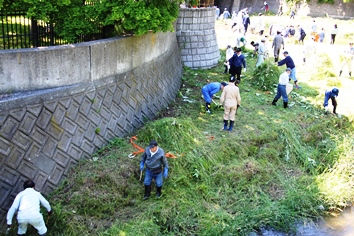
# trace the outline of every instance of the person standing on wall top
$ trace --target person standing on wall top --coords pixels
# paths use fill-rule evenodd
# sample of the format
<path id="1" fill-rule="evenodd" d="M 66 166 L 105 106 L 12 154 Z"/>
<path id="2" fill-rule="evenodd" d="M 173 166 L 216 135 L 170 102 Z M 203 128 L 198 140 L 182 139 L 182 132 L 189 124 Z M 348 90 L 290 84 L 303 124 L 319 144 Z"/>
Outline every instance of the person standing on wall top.
<path id="1" fill-rule="evenodd" d="M 286 88 L 289 83 L 289 76 L 291 72 L 291 70 L 292 69 L 288 68 L 280 75 L 279 80 L 279 82 L 277 88 L 277 93 L 272 102 L 272 105 L 276 106 L 276 103 L 281 96 L 283 99 L 284 108 L 287 108 L 288 106 L 288 98 Z"/>
<path id="2" fill-rule="evenodd" d="M 211 82 L 204 86 L 203 85 L 201 92 L 202 90 L 203 99 L 205 100 L 206 104 L 205 106 L 206 110 L 207 113 L 211 114 L 211 109 L 210 111 L 211 106 L 212 98 L 214 95 L 215 94 L 221 90 L 223 90 L 227 83 L 225 82 L 219 83 L 221 82 Z"/>
<path id="3" fill-rule="evenodd" d="M 226 131 L 230 131 L 230 133 L 233 129 L 234 124 L 235 120 L 235 115 L 238 107 L 240 107 L 241 103 L 241 97 L 239 92 L 239 88 L 235 85 L 235 77 L 233 76 L 231 77 L 230 77 L 228 86 L 225 87 L 220 97 L 220 102 L 224 107 L 224 112 L 223 119 L 224 125 L 223 130 Z M 228 128 L 228 125 L 230 119 L 230 124 Z"/>
<path id="4" fill-rule="evenodd" d="M 158 148 L 158 144 L 155 140 L 151 140 L 150 144 L 145 150 L 141 158 L 140 165 L 140 171 L 143 171 L 145 165 L 146 166 L 144 182 L 145 190 L 143 201 L 149 199 L 151 192 L 151 184 L 153 178 L 157 187 L 156 193 L 156 197 L 159 198 L 162 196 L 163 177 L 166 178 L 168 177 L 168 162 L 163 149 L 159 147 Z"/>
<path id="5" fill-rule="evenodd" d="M 336 114 L 337 103 L 336 98 L 339 94 L 339 90 L 338 89 L 334 87 L 335 88 L 327 89 L 325 92 L 324 102 L 325 114 L 328 114 L 329 111 L 328 104 L 329 99 L 331 99 L 333 107 L 333 113 Z"/>
<path id="6" fill-rule="evenodd" d="M 293 59 L 289 56 L 287 51 L 284 51 L 283 53 L 285 57 L 284 59 L 278 62 L 278 66 L 286 65 L 286 67 L 291 69 L 291 72 L 289 76 L 294 82 L 296 88 L 298 89 L 300 87 L 297 85 L 296 70 L 295 65 Z"/>
<path id="7" fill-rule="evenodd" d="M 229 61 L 230 67 L 229 73 L 233 76 L 237 75 L 236 76 L 236 84 L 239 84 L 241 79 L 241 77 L 242 65 L 244 68 L 244 72 L 246 72 L 246 61 L 242 52 L 241 48 L 234 47 L 234 53 L 233 57 L 231 57 Z"/>
<path id="8" fill-rule="evenodd" d="M 23 186 L 24 190 L 17 194 L 14 201 L 7 214 L 7 220 L 8 230 L 11 228 L 13 215 L 17 212 L 18 230 L 18 236 L 25 235 L 27 230 L 28 224 L 32 225 L 33 227 L 37 229 L 39 235 L 44 236 L 46 235 L 47 229 L 44 221 L 43 216 L 40 211 L 40 205 L 45 207 L 49 215 L 51 215 L 51 207 L 49 203 L 41 194 L 34 189 L 35 183 L 31 180 L 26 180 Z"/>
<path id="9" fill-rule="evenodd" d="M 275 62 L 278 62 L 280 52 L 281 48 L 282 47 L 284 51 L 284 40 L 283 36 L 282 36 L 280 31 L 277 31 L 277 35 L 275 36 L 273 41 L 272 48 L 274 48 L 274 56 Z"/>

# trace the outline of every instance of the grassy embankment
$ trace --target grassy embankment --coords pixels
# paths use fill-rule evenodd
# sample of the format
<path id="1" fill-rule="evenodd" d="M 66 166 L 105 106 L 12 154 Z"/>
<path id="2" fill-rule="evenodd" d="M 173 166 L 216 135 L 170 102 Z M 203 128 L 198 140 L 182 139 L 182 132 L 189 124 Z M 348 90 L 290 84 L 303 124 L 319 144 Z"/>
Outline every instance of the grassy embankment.
<path id="1" fill-rule="evenodd" d="M 242 104 L 238 112 L 234 131 L 230 133 L 221 131 L 223 110 L 213 104 L 211 115 L 204 113 L 204 102 L 201 98 L 200 88 L 209 81 L 227 81 L 227 76 L 222 74 L 223 68 L 221 59 L 218 67 L 208 70 L 191 70 L 186 68 L 183 77 L 183 85 L 175 101 L 169 108 L 157 115 L 157 119 L 148 123 L 134 134 L 138 137 L 137 144 L 143 147 L 147 145 L 150 139 L 156 139 L 164 150 L 177 156 L 177 159 L 169 159 L 170 170 L 168 179 L 164 182 L 162 198 L 143 201 L 143 184 L 139 179 L 139 157 L 128 159 L 128 154 L 136 150 L 129 142 L 129 137 L 116 139 L 89 159 L 81 162 L 70 174 L 69 178 L 55 192 L 49 199 L 53 207 L 54 213 L 48 221 L 49 235 L 222 235 L 245 235 L 262 227 L 269 227 L 289 232 L 293 231 L 295 221 L 306 219 L 314 219 L 321 215 L 335 212 L 353 202 L 354 184 L 352 177 L 354 167 L 353 154 L 353 122 L 346 117 L 325 116 L 320 106 L 313 104 L 320 104 L 323 98 L 316 89 L 302 82 L 302 90 L 292 92 L 289 102 L 293 107 L 284 110 L 280 99 L 277 107 L 269 105 L 273 98 L 279 70 L 272 64 L 264 65 L 272 76 L 264 78 L 268 89 L 262 90 L 254 83 L 263 82 L 252 77 L 255 60 L 248 55 L 248 70 L 240 85 Z M 338 80 L 329 71 L 319 78 L 329 85 L 340 85 Z M 325 56 L 322 64 L 327 62 L 326 68 L 330 71 L 330 65 Z"/>

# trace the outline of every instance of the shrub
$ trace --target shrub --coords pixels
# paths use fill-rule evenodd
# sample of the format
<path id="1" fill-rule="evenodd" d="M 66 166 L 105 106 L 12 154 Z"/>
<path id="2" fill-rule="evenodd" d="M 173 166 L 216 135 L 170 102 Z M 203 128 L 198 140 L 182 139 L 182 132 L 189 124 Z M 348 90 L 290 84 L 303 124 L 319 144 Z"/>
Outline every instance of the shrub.
<path id="1" fill-rule="evenodd" d="M 252 77 L 253 77 L 252 84 L 256 85 L 259 89 L 266 91 L 266 90 L 270 90 L 274 85 L 278 83 L 278 79 L 281 73 L 280 69 L 275 65 L 269 61 L 266 61 L 263 63 L 254 70 Z"/>

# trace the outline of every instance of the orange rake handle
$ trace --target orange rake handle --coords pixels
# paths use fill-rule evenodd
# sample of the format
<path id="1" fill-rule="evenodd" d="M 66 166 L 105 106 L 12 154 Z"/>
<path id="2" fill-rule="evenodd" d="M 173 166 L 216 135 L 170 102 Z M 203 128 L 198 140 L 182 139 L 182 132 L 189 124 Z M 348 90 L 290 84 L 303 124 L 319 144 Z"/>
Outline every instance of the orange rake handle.
<path id="1" fill-rule="evenodd" d="M 128 155 L 129 158 L 132 158 L 136 156 L 136 155 L 144 152 L 144 149 L 136 144 L 135 144 L 133 140 L 137 140 L 137 137 L 136 136 L 132 136 L 130 139 L 130 143 L 136 148 L 139 150 L 137 151 L 136 151 Z"/>
<path id="2" fill-rule="evenodd" d="M 135 144 L 133 140 L 137 140 L 137 137 L 136 136 L 132 136 L 130 139 L 130 143 L 136 148 L 139 150 L 137 151 L 136 151 L 128 155 L 129 158 L 133 158 L 137 155 L 144 152 L 145 150 L 145 149 L 141 147 L 136 144 Z M 170 153 L 166 153 L 165 156 L 168 158 L 177 158 L 176 156 Z"/>

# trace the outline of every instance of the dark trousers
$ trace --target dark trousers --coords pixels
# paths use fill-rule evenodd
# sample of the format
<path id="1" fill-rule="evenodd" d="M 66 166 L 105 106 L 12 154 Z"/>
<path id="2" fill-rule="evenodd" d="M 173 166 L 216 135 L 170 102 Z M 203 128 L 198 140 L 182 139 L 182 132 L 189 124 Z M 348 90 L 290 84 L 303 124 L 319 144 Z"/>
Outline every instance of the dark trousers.
<path id="1" fill-rule="evenodd" d="M 335 40 L 336 34 L 331 34 L 331 44 L 334 44 Z"/>
<path id="2" fill-rule="evenodd" d="M 333 107 L 333 113 L 336 113 L 337 103 L 335 97 L 331 97 L 331 99 Z"/>
<path id="3" fill-rule="evenodd" d="M 301 34 L 299 39 L 300 40 L 298 41 L 303 43 L 304 39 L 306 35 L 307 34 Z"/>
<path id="4" fill-rule="evenodd" d="M 230 68 L 229 72 L 231 75 L 232 76 L 236 76 L 236 81 L 239 81 L 240 83 L 241 77 L 242 66 L 233 66 L 233 64 Z"/>

